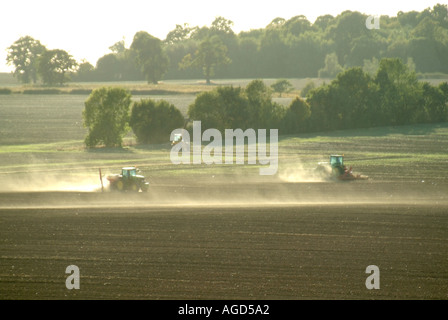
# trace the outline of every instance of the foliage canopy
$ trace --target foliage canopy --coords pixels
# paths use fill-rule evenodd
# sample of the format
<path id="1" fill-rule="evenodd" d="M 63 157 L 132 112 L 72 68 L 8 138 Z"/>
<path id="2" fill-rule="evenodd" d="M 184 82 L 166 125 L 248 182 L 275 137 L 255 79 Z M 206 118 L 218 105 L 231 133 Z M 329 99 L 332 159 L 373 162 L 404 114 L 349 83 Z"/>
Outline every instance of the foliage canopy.
<path id="1" fill-rule="evenodd" d="M 121 146 L 123 137 L 129 130 L 128 121 L 129 123 L 129 110 L 131 103 L 131 95 L 128 90 L 120 88 L 102 87 L 93 91 L 85 102 L 85 108 L 83 111 L 84 126 L 88 128 L 88 134 L 85 139 L 86 146 L 93 147 L 102 144 L 108 147 L 112 147 Z"/>
<path id="2" fill-rule="evenodd" d="M 157 101 L 150 99 L 143 99 L 138 102 L 134 102 L 131 112 L 130 121 L 130 125 L 139 143 L 147 144 L 152 143 L 164 143 L 168 141 L 171 132 L 175 129 L 183 127 L 185 121 L 181 112 L 172 104 L 164 100 Z"/>

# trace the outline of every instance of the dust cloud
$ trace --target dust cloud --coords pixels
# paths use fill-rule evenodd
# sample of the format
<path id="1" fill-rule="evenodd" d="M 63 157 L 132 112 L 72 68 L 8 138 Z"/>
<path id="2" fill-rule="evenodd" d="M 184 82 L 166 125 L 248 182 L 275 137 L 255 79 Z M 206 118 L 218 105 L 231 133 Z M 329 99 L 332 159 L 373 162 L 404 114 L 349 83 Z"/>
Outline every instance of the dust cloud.
<path id="1" fill-rule="evenodd" d="M 207 207 L 222 207 L 226 206 L 245 207 L 319 205 L 383 204 L 401 203 L 406 204 L 430 203 L 435 205 L 448 202 L 448 185 L 429 185 L 421 183 L 374 181 L 365 180 L 346 182 L 327 181 L 315 171 L 300 164 L 292 166 L 283 166 L 277 176 L 261 176 L 257 174 L 244 174 L 243 170 L 237 174 L 209 174 L 178 176 L 146 176 L 150 185 L 148 192 L 111 192 L 106 177 L 110 172 L 103 171 L 103 191 L 98 170 L 85 171 L 81 174 L 71 172 L 63 173 L 39 172 L 1 175 L 0 192 L 0 208 L 77 208 L 81 207 L 113 209 L 118 208 Z"/>
<path id="2" fill-rule="evenodd" d="M 331 169 L 324 166 L 321 167 L 321 171 L 316 170 L 316 168 L 306 168 L 302 163 L 298 162 L 299 163 L 284 165 L 279 171 L 278 176 L 281 181 L 294 183 L 307 182 L 327 182 L 329 181 L 328 177 L 330 176 L 330 171 Z"/>
<path id="3" fill-rule="evenodd" d="M 39 192 L 62 191 L 69 191 L 90 192 L 101 191 L 101 182 L 99 174 L 68 174 L 41 172 L 42 173 L 15 174 L 3 175 L 1 179 L 0 188 L 0 192 Z M 107 183 L 106 179 L 102 179 L 104 183 Z"/>

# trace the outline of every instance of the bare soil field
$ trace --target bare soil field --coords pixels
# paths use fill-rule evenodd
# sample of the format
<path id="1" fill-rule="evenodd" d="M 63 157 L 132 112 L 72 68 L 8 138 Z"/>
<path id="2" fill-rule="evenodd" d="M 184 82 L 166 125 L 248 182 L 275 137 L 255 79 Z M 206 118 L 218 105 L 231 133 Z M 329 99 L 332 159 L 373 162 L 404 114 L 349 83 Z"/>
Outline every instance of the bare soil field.
<path id="1" fill-rule="evenodd" d="M 13 94 L 0 97 L 0 300 L 40 299 L 276 299 L 280 300 L 323 299 L 448 299 L 448 123 L 336 131 L 280 137 L 278 146 L 279 166 L 276 176 L 259 176 L 259 165 L 174 165 L 170 159 L 170 143 L 158 145 L 136 145 L 133 137 L 126 137 L 124 148 L 86 149 L 83 143 L 85 134 L 81 114 L 86 96 L 68 94 L 35 96 Z M 149 180 L 151 189 L 146 193 L 119 193 L 101 192 L 99 175 L 118 173 L 122 166 L 137 165 Z M 358 173 L 371 177 L 368 181 L 328 182 L 313 175 L 317 162 L 328 160 L 329 154 L 345 154 L 346 163 Z M 70 276 L 65 269 L 72 264 L 80 269 L 80 289 L 67 290 L 66 281 Z M 379 268 L 380 289 L 366 289 L 367 267 L 373 265 Z M 190 98 L 178 95 L 170 97 L 186 108 Z"/>
<path id="2" fill-rule="evenodd" d="M 0 192 L 0 299 L 279 299 L 286 300 L 309 299 L 448 299 L 448 184 L 438 184 L 362 181 L 343 183 L 287 183 L 276 181 L 269 183 L 249 179 L 245 182 L 222 179 L 212 181 L 169 179 L 152 187 L 148 193 L 72 192 Z M 80 273 L 80 289 L 67 290 L 65 283 L 68 276 L 65 271 L 69 265 L 78 265 Z M 365 283 L 368 275 L 365 268 L 374 264 L 380 269 L 380 289 L 367 290 Z"/>

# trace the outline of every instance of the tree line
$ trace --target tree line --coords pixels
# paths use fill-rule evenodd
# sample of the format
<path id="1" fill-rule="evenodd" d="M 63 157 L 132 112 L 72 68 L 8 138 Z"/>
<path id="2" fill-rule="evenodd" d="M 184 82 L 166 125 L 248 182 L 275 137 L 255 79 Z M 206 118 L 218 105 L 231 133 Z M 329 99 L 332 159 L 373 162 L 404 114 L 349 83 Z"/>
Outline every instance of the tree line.
<path id="1" fill-rule="evenodd" d="M 275 78 L 334 77 L 344 69 L 358 66 L 366 68 L 376 65 L 383 58 L 399 58 L 412 64 L 418 73 L 448 73 L 448 5 L 438 4 L 422 11 L 398 12 L 395 17 L 379 16 L 380 29 L 367 29 L 366 24 L 367 15 L 354 11 L 346 11 L 335 17 L 331 15 L 319 16 L 313 24 L 302 14 L 289 19 L 276 18 L 264 28 L 243 31 L 237 34 L 232 30 L 233 22 L 218 16 L 209 26 L 193 27 L 187 24 L 177 25 L 162 41 L 143 30 L 136 33 L 129 48 L 123 39 L 109 47 L 111 52 L 98 59 L 95 66 L 86 61 L 73 62 L 70 56 L 54 50 L 44 50 L 39 42 L 27 36 L 16 41 L 8 50 L 7 62 L 16 67 L 15 74 L 22 82 L 36 81 L 39 77 L 45 83 L 67 81 L 66 74 L 71 73 L 72 80 L 87 81 L 146 80 L 154 84 L 163 79 L 193 79 L 204 78 L 208 83 L 212 77 L 227 78 Z M 51 58 L 60 55 L 56 62 Z"/>
<path id="2" fill-rule="evenodd" d="M 339 73 L 335 79 L 329 83 L 310 89 L 305 98 L 297 97 L 286 107 L 275 102 L 272 98 L 273 88 L 269 87 L 261 80 L 253 80 L 245 87 L 219 86 L 210 91 L 200 93 L 189 107 L 186 120 L 175 106 L 163 100 L 143 99 L 131 105 L 131 95 L 126 89 L 116 88 L 101 88 L 93 91 L 86 102 L 83 114 L 85 126 L 89 128 L 85 142 L 90 148 L 97 145 L 116 146 L 121 145 L 123 136 L 132 129 L 139 143 L 166 143 L 173 129 L 184 128 L 191 131 L 191 121 L 201 121 L 202 131 L 212 128 L 220 130 L 223 134 L 225 129 L 279 129 L 279 134 L 290 134 L 381 126 L 444 122 L 448 121 L 448 83 L 444 82 L 436 86 L 417 80 L 416 73 L 401 60 L 396 58 L 385 58 L 380 61 L 375 74 L 371 75 L 358 67 L 353 67 Z"/>
<path id="3" fill-rule="evenodd" d="M 8 48 L 7 63 L 15 67 L 13 74 L 21 83 L 37 83 L 39 78 L 44 84 L 55 85 L 61 85 L 69 79 L 68 74 L 76 71 L 78 64 L 74 58 L 64 50 L 58 49 L 48 50 L 40 41 L 28 36 L 24 36 L 17 40 Z"/>
<path id="4" fill-rule="evenodd" d="M 122 146 L 123 137 L 132 130 L 139 144 L 168 143 L 170 134 L 174 129 L 183 128 L 192 131 L 192 121 L 197 120 L 201 121 L 203 130 L 211 128 L 217 129 L 224 133 L 224 129 L 237 128 L 245 130 L 249 128 L 263 129 L 282 128 L 281 132 L 295 132 L 311 114 L 310 107 L 303 98 L 298 97 L 293 100 L 288 108 L 273 101 L 272 96 L 272 89 L 261 80 L 253 80 L 245 88 L 229 86 L 218 87 L 210 91 L 200 93 L 189 107 L 186 119 L 176 106 L 162 99 L 157 101 L 147 98 L 132 102 L 131 93 L 127 89 L 116 87 L 104 87 L 93 90 L 85 103 L 83 114 L 84 126 L 88 128 L 88 133 L 85 139 L 86 147 L 94 147 L 100 145 L 108 147 Z"/>
<path id="5" fill-rule="evenodd" d="M 304 128 L 305 131 L 322 131 L 395 125 L 406 125 L 420 123 L 435 123 L 448 121 L 448 82 L 443 82 L 436 86 L 424 81 L 418 81 L 415 71 L 411 70 L 408 65 L 398 58 L 385 58 L 380 61 L 376 74 L 371 75 L 359 67 L 352 67 L 338 74 L 332 82 L 310 90 L 307 94 L 307 101 L 311 109 L 311 115 Z"/>

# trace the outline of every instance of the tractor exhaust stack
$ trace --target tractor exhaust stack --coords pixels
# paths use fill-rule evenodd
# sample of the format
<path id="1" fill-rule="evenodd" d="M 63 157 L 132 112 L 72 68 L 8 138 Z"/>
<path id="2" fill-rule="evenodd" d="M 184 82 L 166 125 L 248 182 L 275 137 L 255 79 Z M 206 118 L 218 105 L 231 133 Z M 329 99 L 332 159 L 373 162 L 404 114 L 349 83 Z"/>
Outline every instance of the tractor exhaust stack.
<path id="1" fill-rule="evenodd" d="M 101 191 L 104 192 L 104 189 L 102 175 L 101 168 L 99 168 L 99 173 L 101 184 Z"/>

